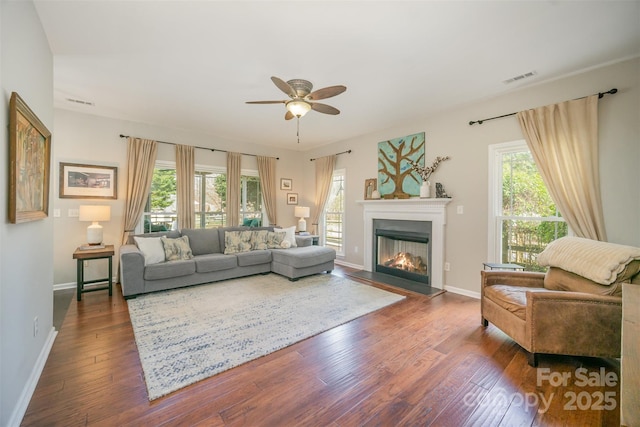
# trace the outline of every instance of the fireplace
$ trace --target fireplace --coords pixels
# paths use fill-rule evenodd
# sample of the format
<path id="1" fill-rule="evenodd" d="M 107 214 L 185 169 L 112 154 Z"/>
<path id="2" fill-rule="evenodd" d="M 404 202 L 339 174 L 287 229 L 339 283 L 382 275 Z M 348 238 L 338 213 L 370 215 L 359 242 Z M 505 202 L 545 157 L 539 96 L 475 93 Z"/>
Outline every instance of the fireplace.
<path id="1" fill-rule="evenodd" d="M 429 285 L 430 271 L 430 245 L 431 221 L 382 220 L 376 219 L 373 223 L 373 233 L 375 237 L 375 242 L 373 250 L 373 263 L 376 272 L 384 273 Z"/>
<path id="2" fill-rule="evenodd" d="M 412 198 L 408 199 L 388 200 L 368 200 L 358 201 L 363 207 L 364 245 L 367 250 L 364 254 L 364 267 L 363 272 L 370 274 L 382 274 L 377 272 L 377 266 L 381 263 L 377 263 L 378 238 L 375 234 L 375 228 L 381 228 L 385 230 L 423 234 L 422 238 L 426 237 L 428 250 L 426 258 L 428 284 L 431 288 L 444 289 L 444 260 L 446 213 L 446 206 L 452 199 L 423 199 Z M 409 230 L 403 230 L 398 227 L 399 223 L 413 224 Z M 424 281 L 415 281 L 410 281 L 422 288 L 427 287 Z M 415 255 L 416 249 L 412 249 L 403 251 Z M 380 221 L 391 221 L 385 224 L 379 227 Z M 402 281 L 409 281 L 405 279 L 397 278 Z M 425 258 L 422 253 L 421 258 Z"/>

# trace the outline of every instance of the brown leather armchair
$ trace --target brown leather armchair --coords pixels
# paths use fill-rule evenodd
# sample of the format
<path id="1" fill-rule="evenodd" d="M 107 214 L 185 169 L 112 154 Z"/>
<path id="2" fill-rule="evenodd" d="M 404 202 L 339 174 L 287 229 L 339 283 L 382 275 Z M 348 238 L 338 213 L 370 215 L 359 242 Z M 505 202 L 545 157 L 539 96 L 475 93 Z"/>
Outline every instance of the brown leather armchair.
<path id="1" fill-rule="evenodd" d="M 551 268 L 548 273 L 519 272 L 511 271 L 482 271 L 481 305 L 482 323 L 485 327 L 490 322 L 503 331 L 528 352 L 528 361 L 531 366 L 537 366 L 538 353 L 615 358 L 619 358 L 621 353 L 622 298 L 617 285 L 604 287 L 571 273 L 557 269 Z M 565 286 L 550 286 L 553 278 L 558 278 L 561 283 L 569 283 L 572 290 L 554 290 Z M 614 295 L 601 295 L 608 292 Z"/>

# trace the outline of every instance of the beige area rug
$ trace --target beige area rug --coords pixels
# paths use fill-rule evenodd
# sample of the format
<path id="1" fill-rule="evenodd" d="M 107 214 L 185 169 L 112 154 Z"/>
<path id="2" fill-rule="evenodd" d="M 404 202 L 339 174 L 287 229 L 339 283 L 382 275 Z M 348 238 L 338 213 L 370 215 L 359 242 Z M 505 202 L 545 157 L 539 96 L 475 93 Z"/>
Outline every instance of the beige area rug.
<path id="1" fill-rule="evenodd" d="M 338 276 L 324 274 L 307 277 L 294 282 L 275 274 L 270 274 L 243 278 L 140 296 L 127 301 L 136 341 L 147 387 L 149 400 L 153 400 L 193 383 L 270 353 L 404 299 L 402 296 Z"/>

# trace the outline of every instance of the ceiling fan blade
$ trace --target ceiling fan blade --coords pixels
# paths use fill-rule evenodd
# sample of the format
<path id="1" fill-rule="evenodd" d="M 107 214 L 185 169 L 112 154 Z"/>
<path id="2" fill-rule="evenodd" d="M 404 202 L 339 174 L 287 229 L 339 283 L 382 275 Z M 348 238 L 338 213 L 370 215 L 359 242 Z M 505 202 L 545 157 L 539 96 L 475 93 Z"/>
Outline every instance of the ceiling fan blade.
<path id="1" fill-rule="evenodd" d="M 278 104 L 287 102 L 283 100 L 281 101 L 249 101 L 245 103 L 247 104 Z"/>
<path id="2" fill-rule="evenodd" d="M 331 106 L 325 104 L 319 103 L 311 103 L 311 108 L 315 111 L 326 114 L 336 115 L 341 114 L 339 110 Z"/>
<path id="3" fill-rule="evenodd" d="M 295 116 L 289 111 L 287 111 L 285 115 L 285 120 L 290 120 L 294 118 Z"/>
<path id="4" fill-rule="evenodd" d="M 307 98 L 310 100 L 317 100 L 329 98 L 340 94 L 346 91 L 346 86 L 340 85 L 335 85 L 337 86 L 332 86 L 319 89 L 309 94 Z"/>
<path id="5" fill-rule="evenodd" d="M 289 96 L 293 98 L 297 97 L 297 94 L 295 90 L 286 82 L 278 78 L 279 77 L 272 76 L 271 79 L 276 86 L 282 91 Z"/>

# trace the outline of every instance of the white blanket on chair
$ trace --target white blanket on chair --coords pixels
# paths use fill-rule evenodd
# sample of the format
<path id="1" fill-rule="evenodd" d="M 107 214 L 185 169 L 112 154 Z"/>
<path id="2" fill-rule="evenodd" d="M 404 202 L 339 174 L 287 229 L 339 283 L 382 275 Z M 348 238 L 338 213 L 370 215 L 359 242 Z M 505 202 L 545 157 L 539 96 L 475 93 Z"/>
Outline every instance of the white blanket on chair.
<path id="1" fill-rule="evenodd" d="M 609 285 L 615 282 L 618 274 L 624 270 L 627 264 L 634 260 L 640 259 L 640 248 L 575 237 L 564 237 L 550 243 L 543 252 L 538 255 L 537 259 L 538 265 L 557 267 L 584 277 L 604 285 Z"/>

